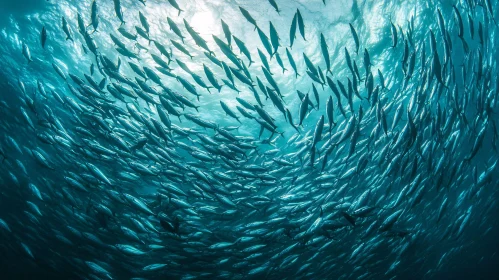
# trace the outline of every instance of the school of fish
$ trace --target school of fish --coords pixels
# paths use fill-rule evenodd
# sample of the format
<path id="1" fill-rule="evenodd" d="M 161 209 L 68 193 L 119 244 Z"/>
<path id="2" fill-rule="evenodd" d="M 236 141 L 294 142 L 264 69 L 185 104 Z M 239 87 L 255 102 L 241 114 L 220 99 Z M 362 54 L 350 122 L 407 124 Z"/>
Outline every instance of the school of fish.
<path id="1" fill-rule="evenodd" d="M 223 17 L 216 24 L 222 34 L 203 35 L 184 17 L 193 7 L 186 8 L 182 0 L 155 1 L 87 0 L 80 3 L 73 16 L 59 15 L 57 22 L 42 21 L 33 40 L 24 39 L 20 32 L 15 56 L 26 73 L 42 72 L 57 82 L 21 75 L 7 78 L 13 95 L 2 92 L 0 130 L 1 185 L 0 190 L 0 248 L 30 264 L 20 269 L 50 268 L 65 279 L 407 279 L 438 279 L 439 270 L 455 265 L 450 260 L 468 251 L 471 230 L 477 243 L 499 226 L 492 218 L 497 212 L 499 79 L 497 37 L 499 4 L 494 0 L 418 1 L 406 13 L 406 20 L 394 22 L 389 14 L 375 22 L 352 16 L 352 20 L 325 24 L 323 30 L 313 27 L 301 2 L 273 0 L 231 2 L 239 18 Z M 337 1 L 309 0 L 307 5 L 333 10 Z M 256 41 L 245 42 L 246 35 L 234 32 L 236 25 L 243 25 Z M 377 44 L 368 36 L 374 23 L 381 32 Z M 254 3 L 266 8 L 267 14 L 255 16 Z M 161 9 L 163 16 L 151 18 L 149 8 Z M 57 48 L 78 54 L 76 59 L 61 54 Z"/>

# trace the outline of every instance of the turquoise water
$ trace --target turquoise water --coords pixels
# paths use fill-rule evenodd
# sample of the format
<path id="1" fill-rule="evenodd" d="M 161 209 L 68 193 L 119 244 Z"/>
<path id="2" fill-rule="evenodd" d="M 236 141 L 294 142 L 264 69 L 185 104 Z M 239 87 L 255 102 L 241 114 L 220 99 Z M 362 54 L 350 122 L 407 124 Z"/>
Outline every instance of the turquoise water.
<path id="1" fill-rule="evenodd" d="M 493 279 L 497 260 L 497 204 L 497 101 L 498 93 L 496 36 L 498 5 L 492 1 L 230 1 L 17 1 L 0 1 L 1 127 L 0 149 L 2 160 L 0 204 L 1 267 L 11 279 L 44 277 L 67 279 L 176 279 L 253 278 L 284 279 Z"/>

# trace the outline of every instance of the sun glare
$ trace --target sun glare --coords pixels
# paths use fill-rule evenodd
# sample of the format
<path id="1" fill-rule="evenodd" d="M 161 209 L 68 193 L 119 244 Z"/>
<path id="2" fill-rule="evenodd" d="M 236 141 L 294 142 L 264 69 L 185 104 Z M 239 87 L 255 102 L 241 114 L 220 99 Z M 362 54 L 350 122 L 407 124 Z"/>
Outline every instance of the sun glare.
<path id="1" fill-rule="evenodd" d="M 196 13 L 189 22 L 195 31 L 202 35 L 210 35 L 216 33 L 216 27 L 214 15 L 210 12 L 210 11 L 206 10 L 205 11 L 201 11 Z"/>

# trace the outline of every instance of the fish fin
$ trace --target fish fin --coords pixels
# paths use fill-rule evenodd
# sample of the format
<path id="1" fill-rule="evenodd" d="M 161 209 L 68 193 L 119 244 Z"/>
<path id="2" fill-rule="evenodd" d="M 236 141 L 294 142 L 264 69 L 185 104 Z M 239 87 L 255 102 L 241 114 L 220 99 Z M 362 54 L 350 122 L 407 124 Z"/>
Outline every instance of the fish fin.
<path id="1" fill-rule="evenodd" d="M 262 134 L 263 134 L 264 128 L 262 125 L 260 131 L 259 136 L 259 140 Z"/>

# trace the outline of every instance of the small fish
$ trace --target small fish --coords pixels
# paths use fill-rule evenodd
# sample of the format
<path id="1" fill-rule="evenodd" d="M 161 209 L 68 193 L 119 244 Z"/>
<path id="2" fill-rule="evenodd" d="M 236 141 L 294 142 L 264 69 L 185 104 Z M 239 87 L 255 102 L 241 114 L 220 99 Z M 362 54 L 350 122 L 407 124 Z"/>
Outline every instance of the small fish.
<path id="1" fill-rule="evenodd" d="M 182 34 L 181 30 L 180 29 L 177 25 L 171 18 L 167 17 L 167 21 L 169 25 L 171 31 L 172 30 L 182 41 L 183 44 L 184 42 L 184 38 L 185 38 Z"/>
<path id="2" fill-rule="evenodd" d="M 31 54 L 28 46 L 23 42 L 22 45 L 22 50 L 23 56 L 27 59 L 28 63 L 28 64 L 33 61 L 31 57 Z"/>
<path id="3" fill-rule="evenodd" d="M 302 37 L 306 42 L 305 33 L 305 27 L 303 19 L 301 14 L 299 10 L 300 9 L 297 9 L 296 14 L 297 21 L 299 30 Z"/>
<path id="4" fill-rule="evenodd" d="M 297 14 L 295 13 L 291 24 L 289 36 L 290 36 L 290 48 L 292 48 L 294 41 L 296 37 L 297 24 L 298 24 Z"/>
<path id="5" fill-rule="evenodd" d="M 255 20 L 250 14 L 247 10 L 239 6 L 239 9 L 242 14 L 246 19 L 248 22 L 252 24 L 255 28 L 255 31 L 258 27 L 257 24 Z"/>
<path id="6" fill-rule="evenodd" d="M 185 10 L 183 10 L 181 9 L 176 1 L 177 0 L 168 0 L 168 1 L 174 8 L 178 10 L 178 14 L 179 16 L 181 12 Z"/>
<path id="7" fill-rule="evenodd" d="M 271 5 L 275 10 L 279 15 L 280 13 L 280 11 L 278 6 L 275 0 L 268 0 Z"/>
<path id="8" fill-rule="evenodd" d="M 355 44 L 355 53 L 358 54 L 359 48 L 359 38 L 357 33 L 355 29 L 351 23 L 349 23 L 350 30 L 352 34 Z"/>
<path id="9" fill-rule="evenodd" d="M 94 28 L 93 32 L 96 32 L 99 24 L 99 21 L 98 8 L 96 0 L 93 0 L 91 6 L 91 23 L 90 25 Z"/>
<path id="10" fill-rule="evenodd" d="M 150 27 L 146 17 L 142 14 L 143 13 L 139 11 L 139 19 L 141 23 L 142 27 L 144 27 L 144 29 L 149 35 L 150 31 Z"/>
<path id="11" fill-rule="evenodd" d="M 234 40 L 240 51 L 240 53 L 242 53 L 248 58 L 249 62 L 248 68 L 253 62 L 255 61 L 252 61 L 251 54 L 249 50 L 247 48 L 244 42 L 240 40 L 240 39 L 233 35 Z"/>
<path id="12" fill-rule="evenodd" d="M 116 15 L 120 21 L 120 26 L 125 24 L 124 17 L 122 10 L 121 4 L 121 0 L 113 0 L 115 12 Z"/>
<path id="13" fill-rule="evenodd" d="M 232 37 L 233 36 L 228 25 L 221 18 L 222 29 L 225 35 L 227 42 L 227 46 L 228 44 L 230 48 L 231 47 L 231 43 Z"/>
<path id="14" fill-rule="evenodd" d="M 395 48 L 397 45 L 398 39 L 397 30 L 394 24 L 392 23 L 394 22 L 390 22 L 391 33 L 392 41 L 392 48 Z"/>
<path id="15" fill-rule="evenodd" d="M 45 46 L 47 38 L 47 33 L 45 27 L 42 27 L 41 36 L 41 42 L 42 48 L 45 48 Z"/>
<path id="16" fill-rule="evenodd" d="M 66 20 L 65 17 L 62 17 L 62 27 L 64 32 L 66 36 L 66 40 L 72 40 L 70 41 L 74 42 L 74 39 L 72 37 L 72 33 L 71 29 Z"/>
<path id="17" fill-rule="evenodd" d="M 322 54 L 326 63 L 326 71 L 332 74 L 331 69 L 331 63 L 328 48 L 324 35 L 321 33 L 320 37 L 321 43 L 320 41 Z"/>

